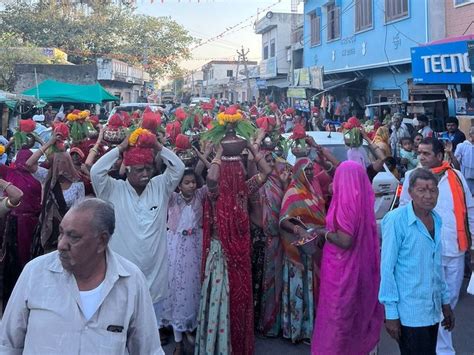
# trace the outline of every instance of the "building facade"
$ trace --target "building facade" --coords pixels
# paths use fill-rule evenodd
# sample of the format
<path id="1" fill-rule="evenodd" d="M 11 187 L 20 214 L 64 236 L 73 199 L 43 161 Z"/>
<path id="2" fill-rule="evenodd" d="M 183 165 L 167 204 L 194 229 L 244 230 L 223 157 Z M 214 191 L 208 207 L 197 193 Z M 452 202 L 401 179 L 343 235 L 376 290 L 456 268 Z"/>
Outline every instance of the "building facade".
<path id="1" fill-rule="evenodd" d="M 324 72 L 324 90 L 319 93 L 323 95 L 330 95 L 334 102 L 342 101 L 351 109 L 365 111 L 365 105 L 374 103 L 406 101 L 410 99 L 411 65 L 411 47 L 440 39 L 445 37 L 445 12 L 444 1 L 390 0 L 360 0 L 355 2 L 350 0 L 307 0 L 304 7 L 304 53 L 303 57 L 304 67 L 322 67 Z"/>
<path id="2" fill-rule="evenodd" d="M 261 61 L 259 65 L 259 87 L 262 93 L 271 96 L 272 100 L 279 101 L 286 100 L 286 94 L 287 90 L 290 85 L 289 77 L 292 71 L 293 50 L 292 45 L 295 40 L 295 31 L 303 22 L 303 15 L 295 13 L 275 13 L 270 11 L 262 18 L 255 23 L 255 33 L 261 35 L 262 39 L 262 48 Z M 300 54 L 302 54 L 302 48 L 297 48 Z"/>
<path id="3" fill-rule="evenodd" d="M 218 99 L 224 99 L 230 101 L 230 102 L 245 101 L 252 99 L 252 93 L 248 94 L 248 89 L 244 63 L 241 61 L 224 61 L 214 60 L 204 65 L 201 70 L 203 71 L 202 96 L 211 97 Z M 250 73 L 257 66 L 257 62 L 253 61 L 247 61 L 247 68 Z"/>
<path id="4" fill-rule="evenodd" d="M 474 0 L 446 0 L 446 37 L 453 37 L 460 36 L 468 34 L 474 34 Z"/>
<path id="5" fill-rule="evenodd" d="M 150 93 L 147 92 L 148 88 L 147 83 L 151 81 L 149 74 L 142 69 L 128 64 L 124 62 L 114 59 L 99 58 L 96 60 L 97 70 L 97 81 L 108 91 L 119 98 L 121 103 L 142 102 L 146 102 L 146 98 Z"/>

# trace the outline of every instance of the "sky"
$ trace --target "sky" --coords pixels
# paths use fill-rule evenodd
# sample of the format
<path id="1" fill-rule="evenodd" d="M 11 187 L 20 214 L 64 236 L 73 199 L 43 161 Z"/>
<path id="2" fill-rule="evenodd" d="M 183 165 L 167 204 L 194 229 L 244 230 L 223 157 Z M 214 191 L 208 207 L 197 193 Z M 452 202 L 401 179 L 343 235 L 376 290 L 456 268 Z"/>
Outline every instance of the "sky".
<path id="1" fill-rule="evenodd" d="M 192 60 L 182 62 L 181 66 L 188 70 L 199 70 L 202 65 L 214 59 L 219 60 L 237 60 L 237 51 L 243 46 L 245 50 L 249 50 L 248 60 L 260 61 L 261 55 L 261 36 L 254 33 L 254 24 L 257 19 L 263 18 L 268 11 L 279 12 L 291 12 L 291 0 L 169 0 L 141 0 L 137 0 L 137 12 L 153 16 L 169 16 L 188 30 L 191 36 L 204 41 L 220 34 L 229 28 L 234 27 L 226 34 L 217 40 L 210 42 L 195 49 L 191 52 Z M 298 9 L 302 12 L 302 3 Z"/>

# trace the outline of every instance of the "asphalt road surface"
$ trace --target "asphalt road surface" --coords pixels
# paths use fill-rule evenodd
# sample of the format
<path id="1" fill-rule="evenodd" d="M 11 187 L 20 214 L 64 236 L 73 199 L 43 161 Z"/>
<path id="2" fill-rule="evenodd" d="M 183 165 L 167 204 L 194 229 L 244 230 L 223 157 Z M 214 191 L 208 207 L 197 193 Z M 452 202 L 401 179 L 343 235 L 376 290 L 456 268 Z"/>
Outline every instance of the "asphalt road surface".
<path id="1" fill-rule="evenodd" d="M 453 335 L 454 339 L 454 345 L 458 355 L 474 355 L 474 296 L 470 295 L 465 292 L 468 280 L 466 278 L 460 300 L 455 310 L 456 323 Z M 276 339 L 260 338 L 256 337 L 256 355 L 297 355 L 310 354 L 310 345 L 302 344 L 293 345 L 290 342 L 280 338 Z M 383 328 L 382 330 L 381 339 L 379 346 L 379 355 L 395 355 L 399 354 L 398 347 L 394 340 L 389 337 Z M 170 355 L 173 354 L 174 344 L 171 343 L 164 347 L 165 353 Z M 340 354 L 343 355 L 350 355 L 348 354 Z"/>

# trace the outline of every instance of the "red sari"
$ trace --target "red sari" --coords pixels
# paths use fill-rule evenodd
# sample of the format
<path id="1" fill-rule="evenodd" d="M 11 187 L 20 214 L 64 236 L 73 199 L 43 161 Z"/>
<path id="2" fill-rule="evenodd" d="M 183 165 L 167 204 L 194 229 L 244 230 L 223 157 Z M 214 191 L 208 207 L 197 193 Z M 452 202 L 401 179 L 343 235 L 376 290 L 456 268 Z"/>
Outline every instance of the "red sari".
<path id="1" fill-rule="evenodd" d="M 204 235 L 203 242 L 203 265 L 205 265 L 210 246 L 213 225 L 216 226 L 218 238 L 223 248 L 226 259 L 229 280 L 230 322 L 231 345 L 233 354 L 254 354 L 254 329 L 251 260 L 251 244 L 250 229 L 247 200 L 250 193 L 257 191 L 259 187 L 256 183 L 256 176 L 246 182 L 244 172 L 240 161 L 226 161 L 223 158 L 219 182 L 219 193 L 212 209 L 212 203 L 209 199 L 205 202 L 203 221 L 203 231 Z"/>

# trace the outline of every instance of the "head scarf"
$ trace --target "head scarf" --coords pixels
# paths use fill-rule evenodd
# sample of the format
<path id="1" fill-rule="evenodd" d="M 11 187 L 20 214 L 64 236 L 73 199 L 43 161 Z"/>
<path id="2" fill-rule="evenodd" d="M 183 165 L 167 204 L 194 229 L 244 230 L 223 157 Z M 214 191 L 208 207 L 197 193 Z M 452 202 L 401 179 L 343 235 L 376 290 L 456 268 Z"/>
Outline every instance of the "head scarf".
<path id="1" fill-rule="evenodd" d="M 51 186 L 54 187 L 61 177 L 62 177 L 72 183 L 79 181 L 80 179 L 76 169 L 75 168 L 71 156 L 66 152 L 57 152 L 52 157 L 52 164 L 48 174 L 48 180 L 51 180 Z"/>
<path id="2" fill-rule="evenodd" d="M 306 176 L 304 169 L 312 162 L 307 158 L 302 158 L 298 160 L 293 168 L 292 180 L 284 196 L 280 213 L 280 227 L 284 220 L 291 218 L 299 218 L 307 227 L 321 226 L 325 224 L 325 204 L 317 178 L 314 178 L 313 181 L 309 181 Z M 293 235 L 287 232 L 282 230 L 283 237 L 283 244 L 285 251 L 292 262 L 297 266 L 302 267 L 301 259 L 298 250 L 291 243 L 295 239 Z"/>
<path id="3" fill-rule="evenodd" d="M 340 231 L 349 235 L 352 239 L 353 243 L 350 249 L 343 249 L 331 243 L 325 243 L 321 269 L 320 303 L 318 307 L 312 344 L 312 353 L 325 353 L 332 352 L 340 354 L 346 353 L 367 354 L 378 342 L 383 321 L 383 308 L 378 301 L 378 292 L 380 284 L 380 249 L 374 210 L 374 192 L 365 170 L 361 165 L 351 161 L 345 161 L 337 168 L 334 179 L 333 188 L 334 192 L 326 220 L 326 230 L 333 232 Z M 354 333 L 364 341 L 353 342 Z M 346 313 L 334 312 L 335 309 L 345 309 Z M 337 337 L 331 337 L 336 331 Z"/>
<path id="4" fill-rule="evenodd" d="M 389 141 L 390 135 L 388 127 L 384 126 L 382 126 L 378 128 L 375 134 L 373 141 L 374 144 L 381 142 L 388 144 L 389 144 Z"/>

